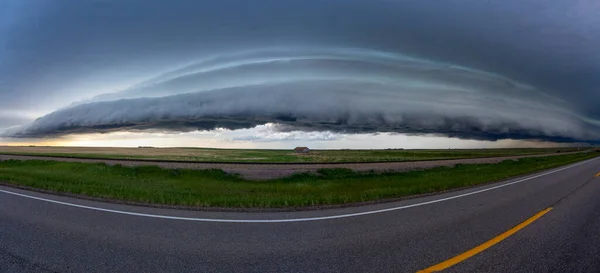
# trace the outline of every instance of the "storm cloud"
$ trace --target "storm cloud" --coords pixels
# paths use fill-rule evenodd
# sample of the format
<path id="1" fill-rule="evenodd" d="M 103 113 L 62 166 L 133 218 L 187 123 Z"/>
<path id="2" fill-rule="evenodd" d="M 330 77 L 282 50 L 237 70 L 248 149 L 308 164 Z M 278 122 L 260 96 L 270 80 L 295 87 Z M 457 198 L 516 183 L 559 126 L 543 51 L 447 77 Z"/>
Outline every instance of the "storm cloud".
<path id="1" fill-rule="evenodd" d="M 270 123 L 280 132 L 302 131 L 306 132 L 431 134 L 456 138 L 483 140 L 514 139 L 597 143 L 600 137 L 600 55 L 597 50 L 600 46 L 600 5 L 595 1 L 458 1 L 268 1 L 168 1 L 61 1 L 51 4 L 46 1 L 8 1 L 0 3 L 0 128 L 0 138 L 50 138 L 73 134 L 160 130 L 178 132 L 223 128 L 237 130 Z"/>
<path id="2" fill-rule="evenodd" d="M 493 140 L 506 138 L 521 139 L 537 139 L 563 142 L 590 141 L 600 138 L 597 121 L 587 119 L 575 113 L 566 102 L 549 96 L 530 86 L 515 82 L 499 75 L 444 63 L 440 63 L 397 54 L 369 50 L 335 48 L 329 49 L 256 51 L 212 58 L 163 74 L 120 92 L 101 95 L 86 101 L 79 102 L 44 116 L 29 124 L 6 131 L 3 136 L 18 137 L 36 137 L 78 133 L 109 132 L 123 130 L 161 129 L 175 131 L 249 128 L 274 122 L 279 130 L 327 131 L 346 133 L 365 133 L 388 132 L 415 134 L 435 134 L 468 139 Z"/>

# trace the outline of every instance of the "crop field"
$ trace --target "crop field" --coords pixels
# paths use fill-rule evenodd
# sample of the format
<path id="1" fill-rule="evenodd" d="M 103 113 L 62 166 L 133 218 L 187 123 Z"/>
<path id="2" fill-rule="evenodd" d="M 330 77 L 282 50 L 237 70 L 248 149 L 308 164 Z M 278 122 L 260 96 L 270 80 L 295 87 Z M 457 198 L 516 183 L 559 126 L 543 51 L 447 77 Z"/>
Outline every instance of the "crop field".
<path id="1" fill-rule="evenodd" d="M 498 149 L 471 149 L 417 150 L 390 149 L 380 150 L 312 150 L 307 154 L 295 154 L 292 147 L 288 150 L 229 149 L 195 148 L 114 148 L 90 147 L 53 147 L 31 146 L 0 146 L 0 154 L 13 155 L 24 155 L 110 159 L 124 159 L 147 160 L 203 162 L 264 163 L 322 163 L 345 162 L 383 162 L 458 159 L 489 157 L 529 155 L 571 152 L 585 149 L 583 148 L 544 148 Z"/>

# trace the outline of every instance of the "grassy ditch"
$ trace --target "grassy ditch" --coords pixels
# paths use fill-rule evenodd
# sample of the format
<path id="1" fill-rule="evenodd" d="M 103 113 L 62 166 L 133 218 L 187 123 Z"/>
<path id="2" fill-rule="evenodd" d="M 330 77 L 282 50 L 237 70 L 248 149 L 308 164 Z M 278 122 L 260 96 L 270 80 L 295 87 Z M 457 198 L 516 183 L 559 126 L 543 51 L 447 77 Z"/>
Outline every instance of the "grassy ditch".
<path id="1" fill-rule="evenodd" d="M 368 201 L 441 191 L 495 181 L 568 164 L 598 156 L 597 152 L 521 159 L 517 161 L 509 160 L 495 164 L 460 165 L 452 168 L 444 167 L 418 171 L 378 173 L 360 173 L 345 169 L 323 169 L 315 173 L 303 173 L 284 178 L 265 181 L 251 181 L 217 170 L 162 169 L 158 167 L 127 167 L 116 165 L 32 160 L 26 161 L 9 160 L 0 162 L 0 181 L 11 184 L 59 192 L 102 198 L 123 200 L 144 203 L 206 207 L 280 208 L 338 204 Z"/>

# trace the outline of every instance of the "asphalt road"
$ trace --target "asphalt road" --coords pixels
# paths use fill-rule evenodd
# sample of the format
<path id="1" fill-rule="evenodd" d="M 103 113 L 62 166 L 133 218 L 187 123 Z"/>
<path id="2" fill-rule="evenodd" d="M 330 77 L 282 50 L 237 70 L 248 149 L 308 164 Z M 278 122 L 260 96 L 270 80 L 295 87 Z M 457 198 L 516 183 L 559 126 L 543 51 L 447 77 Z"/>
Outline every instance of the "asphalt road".
<path id="1" fill-rule="evenodd" d="M 399 202 L 333 210 L 279 213 L 234 213 L 183 211 L 116 205 L 42 194 L 4 187 L 0 187 L 0 272 L 14 272 L 415 272 L 443 262 L 482 245 L 548 208 L 553 209 L 505 239 L 447 269 L 448 272 L 600 272 L 600 177 L 595 177 L 600 171 L 600 157 L 593 160 L 553 171 L 461 191 Z"/>

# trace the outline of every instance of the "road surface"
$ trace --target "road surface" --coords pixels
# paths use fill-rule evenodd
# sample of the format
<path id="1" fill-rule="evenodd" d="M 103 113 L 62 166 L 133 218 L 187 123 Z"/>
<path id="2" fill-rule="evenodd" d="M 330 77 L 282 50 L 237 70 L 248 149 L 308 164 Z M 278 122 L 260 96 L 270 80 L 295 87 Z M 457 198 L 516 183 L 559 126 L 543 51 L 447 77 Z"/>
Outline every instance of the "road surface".
<path id="1" fill-rule="evenodd" d="M 184 211 L 117 205 L 48 195 L 0 186 L 0 271 L 5 272 L 409 272 L 445 268 L 447 272 L 600 272 L 600 176 L 600 158 L 546 172 L 466 190 L 398 202 L 332 210 L 277 213 L 235 213 Z"/>

